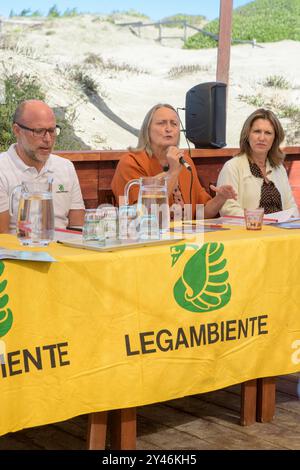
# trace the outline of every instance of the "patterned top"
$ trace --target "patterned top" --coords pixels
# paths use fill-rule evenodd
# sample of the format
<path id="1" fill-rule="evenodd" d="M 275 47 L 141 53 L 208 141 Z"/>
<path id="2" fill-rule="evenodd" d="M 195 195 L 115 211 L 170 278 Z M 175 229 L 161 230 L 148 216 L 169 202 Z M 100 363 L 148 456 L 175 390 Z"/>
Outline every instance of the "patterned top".
<path id="1" fill-rule="evenodd" d="M 170 212 L 171 220 L 181 220 L 183 216 L 184 208 L 184 203 L 181 192 L 179 186 L 178 182 L 173 190 L 173 196 L 174 202 L 170 208 Z"/>
<path id="2" fill-rule="evenodd" d="M 252 175 L 258 178 L 262 178 L 263 180 L 261 191 L 259 206 L 263 208 L 266 215 L 267 214 L 275 212 L 282 211 L 282 202 L 280 193 L 272 181 L 267 181 L 264 177 L 260 168 L 254 163 L 249 160 L 249 164 Z"/>

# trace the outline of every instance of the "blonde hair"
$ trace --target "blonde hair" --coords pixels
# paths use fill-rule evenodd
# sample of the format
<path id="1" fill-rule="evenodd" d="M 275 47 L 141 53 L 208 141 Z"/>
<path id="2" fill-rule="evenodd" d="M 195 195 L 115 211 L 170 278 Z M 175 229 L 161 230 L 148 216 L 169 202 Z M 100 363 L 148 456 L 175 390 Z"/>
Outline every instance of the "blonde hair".
<path id="1" fill-rule="evenodd" d="M 163 108 L 167 108 L 173 110 L 178 117 L 178 114 L 174 107 L 168 104 L 158 103 L 151 108 L 147 113 L 144 119 L 141 127 L 139 133 L 138 139 L 138 143 L 136 148 L 132 148 L 129 150 L 134 150 L 138 151 L 145 150 L 147 154 L 151 157 L 153 153 L 151 146 L 150 138 L 149 133 L 150 126 L 155 112 L 159 109 Z M 178 141 L 176 145 L 180 144 L 179 143 L 180 139 L 180 134 L 179 132 Z"/>
<path id="2" fill-rule="evenodd" d="M 267 157 L 272 167 L 278 166 L 283 163 L 285 156 L 279 147 L 284 139 L 284 131 L 282 127 L 280 122 L 276 116 L 272 111 L 261 108 L 253 112 L 246 120 L 241 131 L 240 138 L 240 151 L 239 155 L 245 154 L 250 158 L 252 151 L 249 142 L 249 137 L 251 129 L 254 123 L 258 119 L 263 119 L 268 120 L 271 124 L 274 130 L 275 135 L 273 143 L 271 148 L 268 153 Z"/>

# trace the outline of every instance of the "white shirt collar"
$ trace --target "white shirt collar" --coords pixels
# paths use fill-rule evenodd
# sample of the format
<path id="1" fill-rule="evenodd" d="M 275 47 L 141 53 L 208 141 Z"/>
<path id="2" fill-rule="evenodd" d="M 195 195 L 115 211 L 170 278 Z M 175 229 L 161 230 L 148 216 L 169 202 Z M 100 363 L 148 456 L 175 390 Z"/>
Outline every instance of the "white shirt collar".
<path id="1" fill-rule="evenodd" d="M 21 172 L 25 173 L 29 172 L 31 173 L 35 173 L 40 176 L 41 176 L 47 173 L 53 173 L 53 170 L 51 168 L 51 155 L 50 153 L 49 157 L 42 168 L 40 172 L 37 171 L 35 167 L 25 164 L 23 160 L 21 159 L 17 153 L 16 148 L 16 144 L 12 144 L 9 148 L 7 152 L 9 156 L 14 164 Z"/>

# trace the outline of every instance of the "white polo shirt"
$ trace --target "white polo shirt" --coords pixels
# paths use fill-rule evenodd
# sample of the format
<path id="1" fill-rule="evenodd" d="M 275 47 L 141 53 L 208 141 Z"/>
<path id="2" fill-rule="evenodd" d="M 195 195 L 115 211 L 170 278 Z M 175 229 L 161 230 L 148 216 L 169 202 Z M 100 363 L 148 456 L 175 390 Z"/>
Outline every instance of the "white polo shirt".
<path id="1" fill-rule="evenodd" d="M 12 190 L 23 182 L 46 182 L 49 178 L 53 178 L 53 183 L 52 187 L 55 224 L 55 228 L 66 228 L 68 224 L 68 214 L 71 209 L 84 209 L 84 204 L 78 179 L 73 163 L 68 160 L 56 155 L 51 154 L 43 167 L 39 173 L 36 168 L 28 166 L 23 162 L 16 152 L 14 143 L 6 152 L 0 153 L 0 213 L 9 210 L 9 198 Z M 16 196 L 13 211 L 14 213 L 10 221 L 10 231 L 14 232 L 16 228 L 16 222 L 18 206 L 18 200 Z"/>

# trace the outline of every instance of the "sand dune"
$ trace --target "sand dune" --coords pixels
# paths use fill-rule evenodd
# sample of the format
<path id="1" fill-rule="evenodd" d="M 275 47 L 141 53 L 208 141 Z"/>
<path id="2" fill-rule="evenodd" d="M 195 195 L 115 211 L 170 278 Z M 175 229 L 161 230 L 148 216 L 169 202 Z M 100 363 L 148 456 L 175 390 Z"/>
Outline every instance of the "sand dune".
<path id="1" fill-rule="evenodd" d="M 184 107 L 186 91 L 197 84 L 215 80 L 217 49 L 197 50 L 184 50 L 180 48 L 181 40 L 164 40 L 161 46 L 156 40 L 158 33 L 154 27 L 142 31 L 141 37 L 137 37 L 129 28 L 113 24 L 100 17 L 86 15 L 73 18 L 49 20 L 35 26 L 25 26 L 5 23 L 2 33 L 2 46 L 0 50 L 0 71 L 20 71 L 38 76 L 46 92 L 49 104 L 53 106 L 64 106 L 73 115 L 75 132 L 83 141 L 94 149 L 105 148 L 119 149 L 137 143 L 134 134 L 118 124 L 110 116 L 115 115 L 130 128 L 139 128 L 146 111 L 156 102 L 168 102 L 177 107 Z M 300 106 L 300 42 L 284 41 L 283 42 L 263 44 L 263 48 L 241 45 L 232 47 L 228 101 L 227 146 L 237 146 L 241 125 L 248 114 L 258 106 L 247 104 L 239 99 L 239 95 L 263 96 L 273 103 Z M 113 114 L 103 113 L 96 104 L 90 101 L 71 77 L 70 73 L 75 65 L 97 83 L 100 100 Z M 267 88 L 262 84 L 267 76 L 281 75 L 291 84 L 288 90 Z M 189 65 L 198 66 L 198 71 L 173 78 L 169 76 L 171 68 Z M 103 57 L 104 67 L 84 63 L 91 53 Z M 281 120 L 286 128 L 291 130 L 293 126 L 288 118 Z M 166 34 L 174 35 L 175 30 L 168 30 Z M 292 144 L 300 143 L 294 136 Z M 187 146 L 182 139 L 182 146 Z M 184 122 L 184 111 L 181 115 Z"/>

